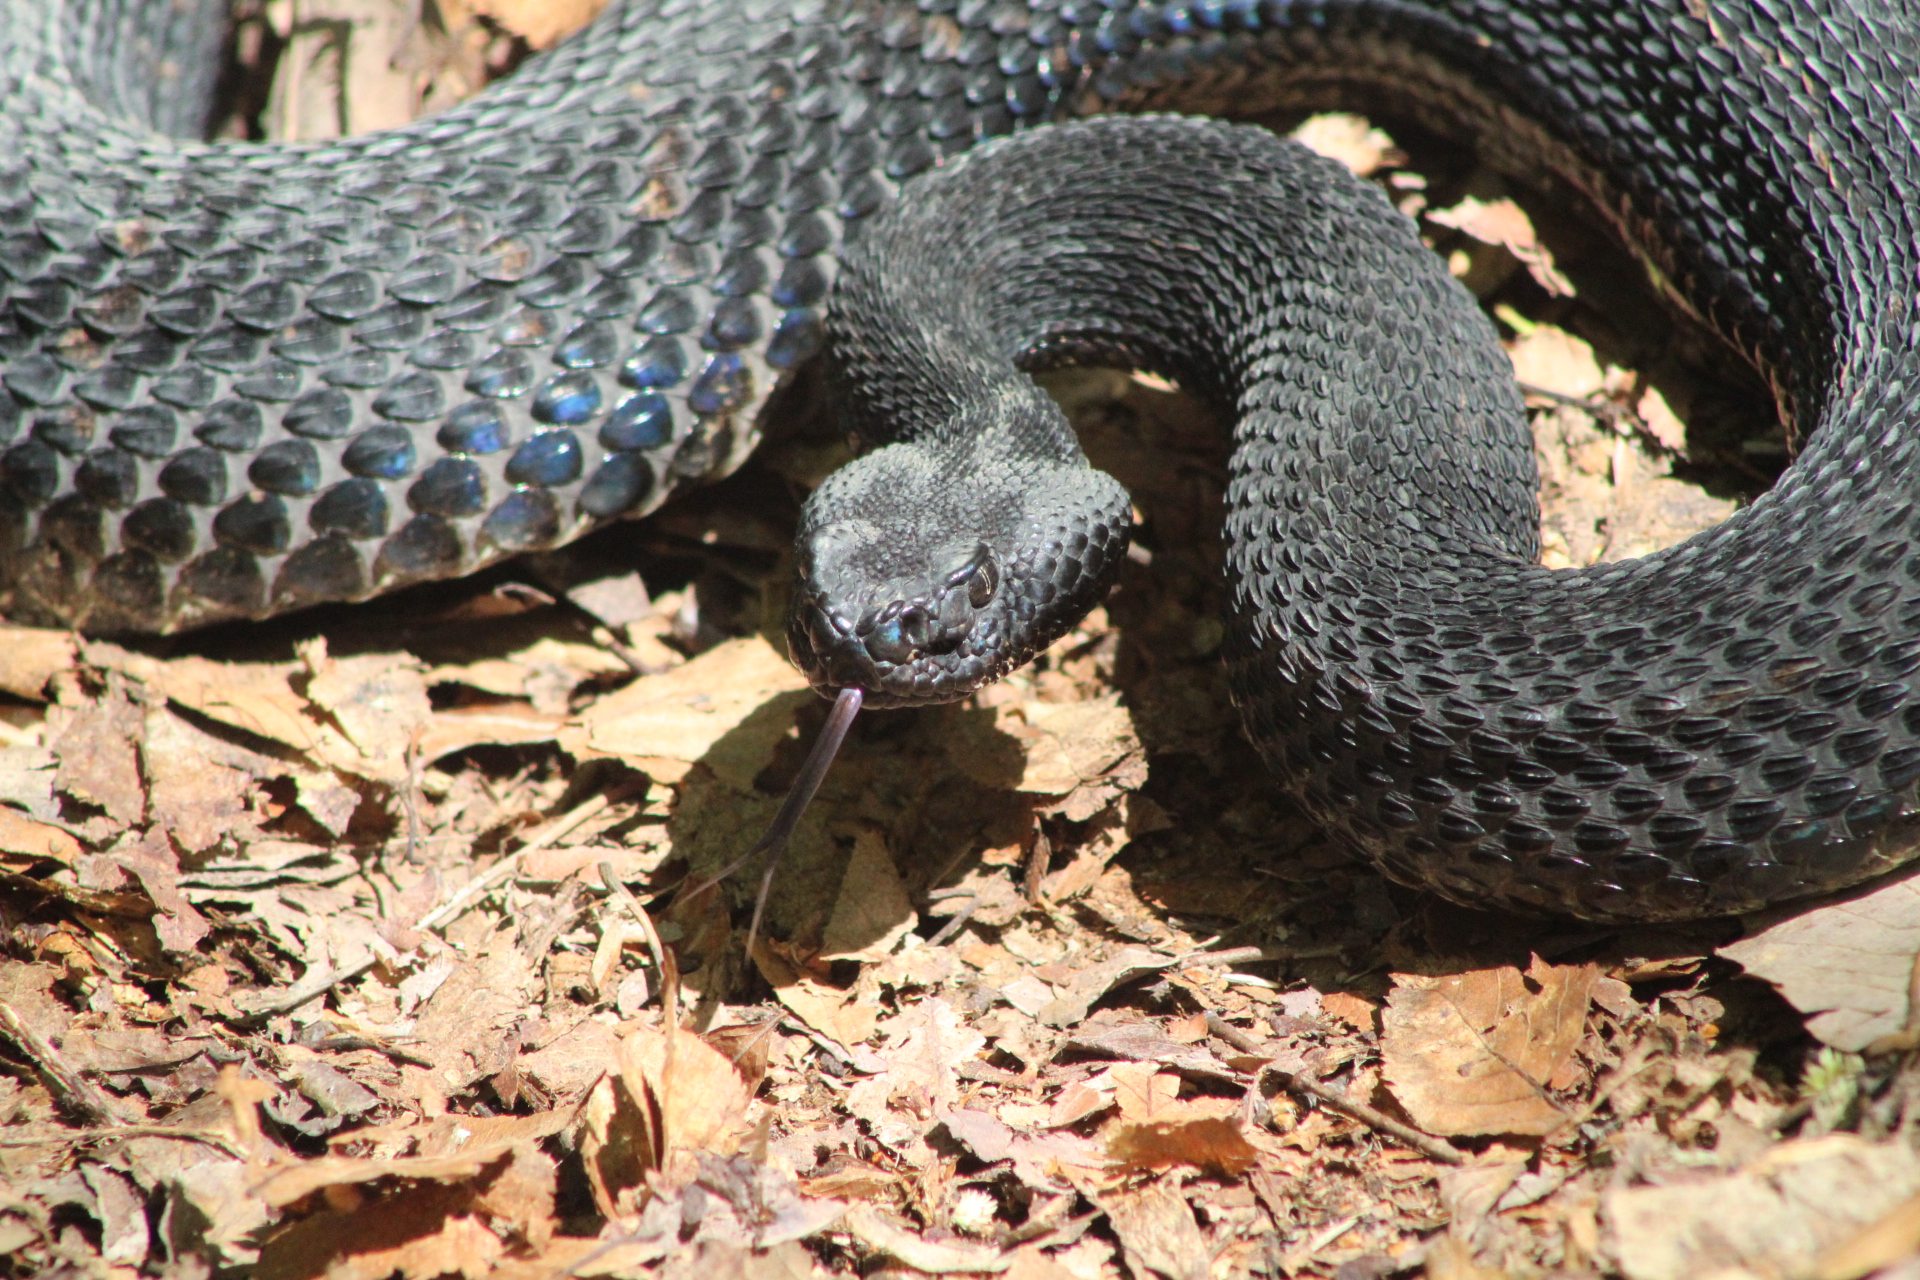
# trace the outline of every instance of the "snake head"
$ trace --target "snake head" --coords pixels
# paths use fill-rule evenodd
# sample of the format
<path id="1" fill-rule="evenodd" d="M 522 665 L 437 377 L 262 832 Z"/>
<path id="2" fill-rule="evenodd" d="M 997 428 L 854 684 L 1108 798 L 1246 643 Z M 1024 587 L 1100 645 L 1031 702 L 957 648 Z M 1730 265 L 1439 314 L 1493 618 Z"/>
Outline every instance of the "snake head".
<path id="1" fill-rule="evenodd" d="M 1124 556 L 1132 519 L 1127 495 L 1115 480 L 1078 459 L 1039 458 L 994 450 L 990 435 L 962 440 L 893 444 L 858 459 L 829 477 L 804 508 L 796 553 L 797 584 L 788 629 L 790 654 L 818 690 L 861 687 L 870 706 L 908 706 L 959 700 L 1016 667 L 1073 626 L 1103 595 Z"/>

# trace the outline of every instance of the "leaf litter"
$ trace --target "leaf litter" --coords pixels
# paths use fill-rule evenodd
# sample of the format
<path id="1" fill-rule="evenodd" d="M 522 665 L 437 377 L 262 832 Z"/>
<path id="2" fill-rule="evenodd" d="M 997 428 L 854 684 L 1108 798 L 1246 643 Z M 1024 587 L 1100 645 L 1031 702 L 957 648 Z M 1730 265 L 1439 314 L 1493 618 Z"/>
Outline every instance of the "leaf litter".
<path id="1" fill-rule="evenodd" d="M 866 716 L 797 835 L 762 937 L 742 954 L 755 868 L 717 888 L 707 881 L 765 827 L 824 712 L 778 649 L 784 547 L 799 493 L 845 455 L 803 385 L 756 464 L 648 522 L 476 580 L 371 605 L 168 641 L 114 643 L 0 625 L 0 1270 L 9 1275 L 413 1277 L 995 1275 L 1041 1280 L 1113 1277 L 1898 1276 L 1920 1245 L 1920 1161 L 1912 1146 L 1918 904 L 1903 879 L 1813 909 L 1685 928 L 1611 929 L 1474 914 L 1397 889 L 1329 847 L 1280 797 L 1239 738 L 1217 662 L 1219 433 L 1158 380 L 1089 370 L 1049 377 L 1099 462 L 1131 487 L 1145 530 L 1115 596 L 1038 661 L 964 706 Z M 1364 120 L 1317 116 L 1302 133 L 1385 187 L 1502 325 L 1536 428 L 1549 564 L 1636 555 L 1718 520 L 1784 461 L 1778 441 L 1727 435 L 1732 410 L 1687 372 L 1685 336 L 1615 304 L 1619 263 L 1458 156 L 1410 158 Z M 235 135 L 314 138 L 436 110 L 587 18 L 595 5 L 271 3 L 243 15 L 235 54 L 266 89 Z M 389 78 L 345 109 L 342 84 L 372 65 Z"/>

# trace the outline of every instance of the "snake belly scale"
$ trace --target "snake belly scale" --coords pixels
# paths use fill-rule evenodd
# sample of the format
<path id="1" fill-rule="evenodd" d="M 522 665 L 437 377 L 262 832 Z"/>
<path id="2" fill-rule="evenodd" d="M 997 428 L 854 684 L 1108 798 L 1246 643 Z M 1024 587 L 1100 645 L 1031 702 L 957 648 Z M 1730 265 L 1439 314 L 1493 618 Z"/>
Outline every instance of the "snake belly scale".
<path id="1" fill-rule="evenodd" d="M 10 617 L 108 632 L 166 631 L 369 595 L 561 542 L 733 468 L 751 447 L 767 395 L 823 346 L 870 453 L 828 481 L 807 506 L 793 649 L 819 685 L 858 681 L 881 706 L 959 696 L 1041 645 L 1112 576 L 1126 513 L 1019 370 L 1096 357 L 1158 366 L 1218 405 L 1237 433 L 1228 516 L 1232 683 L 1253 742 L 1313 817 L 1395 877 L 1459 900 L 1628 920 L 1723 913 L 1855 883 L 1912 856 L 1920 775 L 1920 316 L 1920 44 L 1904 7 L 1865 0 L 1191 0 L 616 0 L 590 28 L 468 104 L 397 131 L 304 147 L 196 142 L 226 9 L 221 0 L 8 0 L 0 72 L 0 573 Z M 1804 451 L 1772 491 L 1719 527 L 1647 559 L 1559 572 L 1536 568 L 1531 454 L 1491 330 L 1378 195 L 1256 131 L 1158 117 L 1067 125 L 1074 116 L 1146 110 L 1236 114 L 1374 106 L 1469 143 L 1516 176 L 1580 193 L 1645 258 L 1673 298 L 1763 372 Z M 919 551 L 874 552 L 906 493 L 922 495 L 929 527 Z"/>

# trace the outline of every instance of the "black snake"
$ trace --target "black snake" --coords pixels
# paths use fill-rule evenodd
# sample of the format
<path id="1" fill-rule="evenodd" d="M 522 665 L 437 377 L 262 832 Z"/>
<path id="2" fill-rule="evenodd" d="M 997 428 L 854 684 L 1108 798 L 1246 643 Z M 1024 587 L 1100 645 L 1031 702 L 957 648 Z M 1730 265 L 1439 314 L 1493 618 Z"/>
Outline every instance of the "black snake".
<path id="1" fill-rule="evenodd" d="M 1108 579 L 1125 537 L 1125 495 L 1087 467 L 1053 407 L 1016 370 L 1091 358 L 1160 369 L 1217 404 L 1238 426 L 1228 515 L 1232 682 L 1253 740 L 1316 819 L 1397 878 L 1460 899 L 1623 919 L 1715 914 L 1852 883 L 1911 856 L 1920 769 L 1920 461 L 1918 44 L 1904 10 L 1865 0 L 1192 0 L 630 0 L 487 95 L 402 130 L 307 147 L 185 142 L 204 109 L 223 6 L 214 0 L 10 0 L 0 81 L 0 566 L 12 616 L 107 631 L 167 630 L 366 595 L 562 541 L 736 465 L 770 389 L 832 336 L 835 380 L 874 451 L 827 482 L 807 507 L 793 649 L 818 683 L 858 682 L 879 705 L 955 697 L 1047 643 Z M 1592 201 L 1673 297 L 1763 372 L 1806 450 L 1770 493 L 1717 528 L 1651 558 L 1559 573 L 1537 568 L 1533 471 L 1514 387 L 1485 322 L 1378 194 L 1256 131 L 1158 118 L 1031 130 L 1039 122 L 1113 109 L 1240 115 L 1356 104 L 1471 142 L 1500 168 Z"/>

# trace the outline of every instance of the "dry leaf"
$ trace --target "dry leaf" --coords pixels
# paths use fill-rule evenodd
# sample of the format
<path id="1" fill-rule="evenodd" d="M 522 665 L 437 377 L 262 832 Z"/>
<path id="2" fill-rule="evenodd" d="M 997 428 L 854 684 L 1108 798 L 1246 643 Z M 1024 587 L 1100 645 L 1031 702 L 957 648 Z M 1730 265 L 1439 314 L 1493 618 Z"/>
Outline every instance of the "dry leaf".
<path id="1" fill-rule="evenodd" d="M 329 1280 L 382 1280 L 397 1273 L 406 1280 L 426 1280 L 450 1274 L 476 1278 L 490 1273 L 509 1245 L 492 1227 L 498 1209 L 487 1203 L 487 1190 L 502 1176 L 522 1185 L 544 1173 L 545 1210 L 542 1234 L 550 1234 L 554 1170 L 550 1157 L 527 1150 L 501 1160 L 482 1177 L 452 1185 L 434 1183 L 412 1186 L 359 1203 L 347 1211 L 323 1211 L 276 1234 L 262 1252 L 260 1265 L 252 1274 L 259 1280 L 296 1280 L 323 1275 Z M 526 1200 L 525 1189 L 515 1186 L 515 1199 Z"/>
<path id="2" fill-rule="evenodd" d="M 144 716 L 117 685 L 97 701 L 74 712 L 54 736 L 49 746 L 60 761 L 55 786 L 67 795 L 104 811 L 118 825 L 137 823 L 145 814 L 145 787 L 140 772 L 136 744 L 144 728 Z"/>
<path id="3" fill-rule="evenodd" d="M 403 654 L 370 654 L 335 660 L 327 654 L 324 638 L 315 638 L 302 645 L 299 652 L 310 673 L 304 693 L 312 704 L 327 713 L 361 759 L 357 760 L 327 760 L 356 774 L 393 785 L 404 783 L 408 776 L 408 752 L 433 714 L 426 689 L 425 668 L 418 660 Z"/>
<path id="4" fill-rule="evenodd" d="M 605 7 L 607 0 L 443 0 L 443 4 L 471 14 L 493 18 L 505 31 L 523 37 L 534 49 L 542 49 L 583 28 Z"/>
<path id="5" fill-rule="evenodd" d="M 1608 1245 L 1628 1280 L 1687 1280 L 1739 1266 L 1766 1280 L 1811 1274 L 1816 1261 L 1892 1213 L 1920 1190 L 1920 1156 L 1903 1140 L 1875 1144 L 1848 1133 L 1780 1145 L 1740 1172 L 1706 1181 L 1654 1187 L 1617 1188 L 1604 1194 L 1601 1214 Z"/>
<path id="6" fill-rule="evenodd" d="M 1135 1171 L 1161 1169 L 1185 1163 L 1234 1177 L 1250 1168 L 1257 1156 L 1234 1116 L 1239 1104 L 1232 1099 L 1207 1097 L 1181 1101 L 1181 1077 L 1157 1070 L 1148 1062 L 1118 1063 L 1105 1073 L 1114 1085 L 1114 1097 L 1120 1116 L 1102 1132 L 1108 1156 L 1117 1164 Z"/>
<path id="7" fill-rule="evenodd" d="M 819 960 L 879 961 L 888 956 L 919 920 L 881 832 L 865 827 L 857 833 L 833 912 L 823 932 Z"/>
<path id="8" fill-rule="evenodd" d="M 55 675 L 73 668 L 77 659 L 78 643 L 70 632 L 14 626 L 0 622 L 0 692 L 31 701 L 44 701 L 46 685 Z"/>
<path id="9" fill-rule="evenodd" d="M 1149 1270 L 1173 1280 L 1206 1280 L 1211 1271 L 1212 1251 L 1194 1219 L 1193 1210 L 1178 1189 L 1163 1181 L 1124 1191 L 1099 1194 L 1097 1198 L 1121 1243 L 1131 1270 L 1137 1278 Z"/>
<path id="10" fill-rule="evenodd" d="M 1904 1201 L 1860 1233 L 1823 1253 L 1814 1270 L 1816 1280 L 1858 1280 L 1895 1263 L 1920 1257 L 1920 1194 Z"/>
<path id="11" fill-rule="evenodd" d="M 257 832 L 257 821 L 249 821 L 246 801 L 253 779 L 249 773 L 218 763 L 202 748 L 210 739 L 163 706 L 146 715 L 141 754 L 149 786 L 154 821 L 167 830 L 182 850 L 199 854 L 226 839 L 242 839 Z"/>
<path id="12" fill-rule="evenodd" d="M 507 705 L 464 707 L 434 712 L 418 738 L 419 759 L 424 765 L 471 746 L 525 744 L 555 740 L 565 722 L 562 717 L 538 712 L 524 706 Z"/>
<path id="13" fill-rule="evenodd" d="M 595 703 L 559 733 L 561 747 L 578 757 L 614 755 L 661 782 L 679 782 L 696 761 L 706 761 L 723 779 L 745 789 L 770 758 L 775 744 L 793 729 L 793 713 L 811 696 L 804 676 L 762 639 L 755 637 L 727 642 L 669 672 L 643 678 Z"/>
<path id="14" fill-rule="evenodd" d="M 54 860 L 70 866 L 83 855 L 84 849 L 74 837 L 61 829 L 38 822 L 4 805 L 0 805 L 0 854 L 33 860 Z"/>
<path id="15" fill-rule="evenodd" d="M 1122 1123 L 1112 1126 L 1106 1137 L 1107 1155 L 1120 1166 L 1133 1171 L 1159 1170 L 1181 1164 L 1191 1165 L 1228 1177 L 1240 1176 L 1256 1164 L 1259 1152 L 1248 1142 L 1237 1119 L 1221 1116 L 1142 1123 Z"/>
<path id="16" fill-rule="evenodd" d="M 83 652 L 88 664 L 123 673 L 148 685 L 169 699 L 220 722 L 304 752 L 312 750 L 319 742 L 321 728 L 305 699 L 294 691 L 289 680 L 304 669 L 293 663 L 221 663 L 194 657 L 162 661 L 100 642 L 88 642 Z"/>
<path id="17" fill-rule="evenodd" d="M 1378 1004 L 1361 996 L 1346 992 L 1329 992 L 1319 996 L 1318 1004 L 1321 1011 L 1358 1031 L 1369 1034 L 1378 1030 Z"/>
<path id="18" fill-rule="evenodd" d="M 1425 217 L 1434 223 L 1463 231 L 1483 243 L 1503 245 L 1524 264 L 1537 283 L 1550 294 L 1571 298 L 1575 292 L 1573 285 L 1555 266 L 1548 252 L 1538 241 L 1533 226 L 1523 211 L 1508 197 L 1486 203 L 1470 196 L 1451 209 L 1426 211 Z"/>
<path id="19" fill-rule="evenodd" d="M 677 1030 L 671 1040 L 661 1031 L 642 1027 L 620 1044 L 620 1078 L 632 1098 L 649 1100 L 659 1117 L 664 1144 L 658 1153 L 663 1156 L 675 1150 L 727 1153 L 738 1135 L 750 1098 L 743 1076 L 728 1059 L 691 1032 Z"/>
<path id="20" fill-rule="evenodd" d="M 1121 704 L 1118 692 L 1084 702 L 1062 703 L 1027 702 L 998 708 L 998 728 L 1021 742 L 1026 754 L 1025 767 L 1015 790 L 1048 795 L 1063 795 L 1106 774 L 1127 757 L 1142 750 L 1130 713 Z"/>
<path id="21" fill-rule="evenodd" d="M 923 1238 L 864 1204 L 856 1204 L 846 1212 L 845 1227 L 870 1250 L 895 1258 L 914 1270 L 936 1274 L 963 1272 L 1000 1272 L 1008 1266 L 1008 1257 L 994 1246 L 952 1241 L 931 1241 Z"/>
<path id="22" fill-rule="evenodd" d="M 1566 1115 L 1544 1092 L 1574 1083 L 1562 1078 L 1582 1037 L 1597 966 L 1549 966 L 1536 957 L 1525 976 L 1511 966 L 1442 977 L 1394 975 L 1395 985 L 1383 1014 L 1382 1053 L 1386 1078 L 1396 1098 L 1425 1130 L 1442 1135 L 1545 1134 L 1563 1123 Z"/>
<path id="23" fill-rule="evenodd" d="M 1742 965 L 1747 971 L 1773 984 L 1794 1007 L 1809 1015 L 1807 1029 L 1824 1042 L 1842 1050 L 1859 1052 L 1878 1039 L 1904 1030 L 1912 1016 L 1910 997 L 1920 945 L 1920 877 L 1907 877 L 1841 902 L 1795 913 L 1752 936 L 1720 949 L 1718 953 Z"/>
<path id="24" fill-rule="evenodd" d="M 756 966 L 782 1003 L 811 1028 L 849 1049 L 862 1043 L 872 1035 L 878 1022 L 879 1008 L 875 1003 L 805 975 L 771 949 L 765 938 L 756 941 L 753 957 Z"/>

